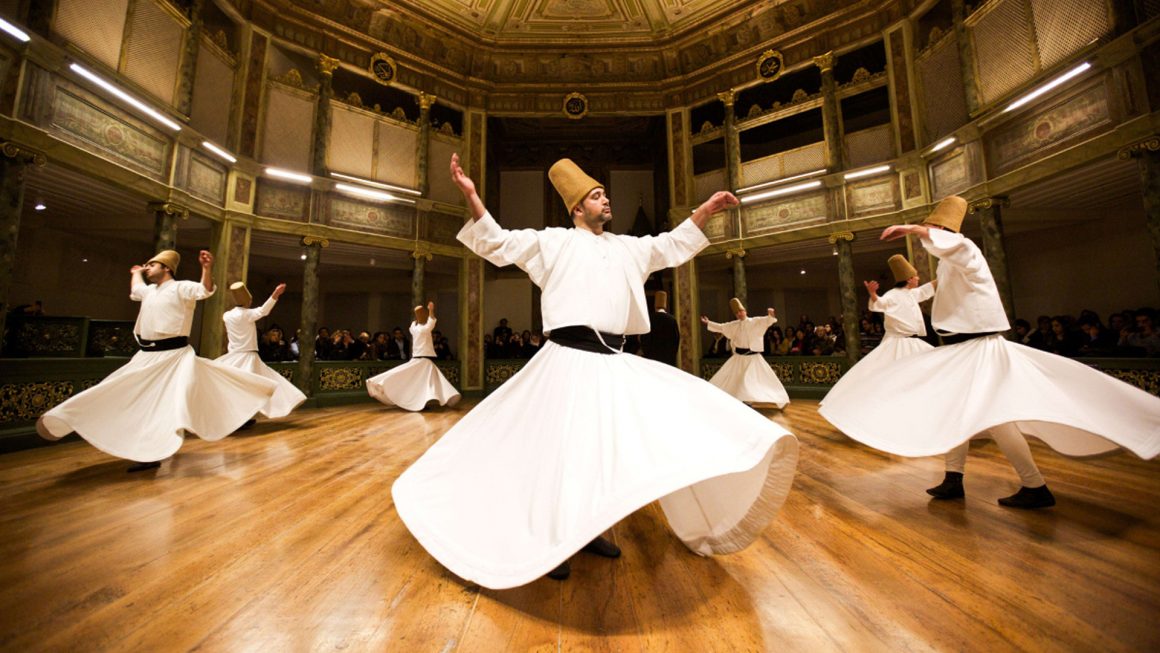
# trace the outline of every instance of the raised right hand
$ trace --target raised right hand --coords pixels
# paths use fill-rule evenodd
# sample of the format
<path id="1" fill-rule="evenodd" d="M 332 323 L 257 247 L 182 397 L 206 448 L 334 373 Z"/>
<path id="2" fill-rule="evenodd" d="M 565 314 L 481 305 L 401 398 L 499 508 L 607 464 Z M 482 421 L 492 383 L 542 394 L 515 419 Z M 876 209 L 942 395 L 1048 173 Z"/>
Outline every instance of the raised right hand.
<path id="1" fill-rule="evenodd" d="M 466 197 L 476 194 L 476 188 L 474 183 L 464 172 L 462 168 L 459 164 L 459 155 L 456 153 L 451 156 L 450 169 L 452 180 Z"/>

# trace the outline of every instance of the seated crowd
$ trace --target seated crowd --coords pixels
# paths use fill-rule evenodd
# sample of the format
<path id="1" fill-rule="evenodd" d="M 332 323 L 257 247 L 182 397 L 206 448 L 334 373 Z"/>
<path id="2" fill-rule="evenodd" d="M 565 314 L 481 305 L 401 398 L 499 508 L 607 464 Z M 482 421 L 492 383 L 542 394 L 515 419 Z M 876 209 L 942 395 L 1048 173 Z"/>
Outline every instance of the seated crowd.
<path id="1" fill-rule="evenodd" d="M 332 333 L 328 327 L 320 327 L 315 338 L 315 359 L 337 361 L 370 361 L 411 360 L 411 344 L 409 335 L 396 326 L 391 332 L 379 331 L 372 336 L 368 331 L 360 331 L 356 338 L 348 329 L 337 329 Z M 288 341 L 279 325 L 273 325 L 259 336 L 259 357 L 266 362 L 293 361 L 299 358 L 299 345 L 297 334 Z M 449 341 L 438 329 L 431 333 L 437 360 L 453 360 L 454 356 L 450 348 Z"/>

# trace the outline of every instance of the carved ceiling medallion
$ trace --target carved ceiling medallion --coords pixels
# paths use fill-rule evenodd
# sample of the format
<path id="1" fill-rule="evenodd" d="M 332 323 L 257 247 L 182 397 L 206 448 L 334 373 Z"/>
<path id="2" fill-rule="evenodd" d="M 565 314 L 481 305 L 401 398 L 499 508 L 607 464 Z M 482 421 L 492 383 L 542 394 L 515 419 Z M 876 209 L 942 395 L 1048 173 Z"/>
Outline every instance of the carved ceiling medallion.
<path id="1" fill-rule="evenodd" d="M 376 81 L 384 85 L 389 85 L 394 82 L 397 77 L 397 64 L 390 56 L 383 52 L 379 52 L 372 56 L 369 67 L 369 70 Z"/>
<path id="2" fill-rule="evenodd" d="M 767 50 L 759 56 L 756 66 L 759 79 L 768 82 L 775 80 L 780 76 L 784 68 L 784 60 L 781 52 L 774 50 Z"/>
<path id="3" fill-rule="evenodd" d="M 577 92 L 573 92 L 564 98 L 562 110 L 564 114 L 571 119 L 579 119 L 584 117 L 588 112 L 588 101 L 585 96 Z"/>

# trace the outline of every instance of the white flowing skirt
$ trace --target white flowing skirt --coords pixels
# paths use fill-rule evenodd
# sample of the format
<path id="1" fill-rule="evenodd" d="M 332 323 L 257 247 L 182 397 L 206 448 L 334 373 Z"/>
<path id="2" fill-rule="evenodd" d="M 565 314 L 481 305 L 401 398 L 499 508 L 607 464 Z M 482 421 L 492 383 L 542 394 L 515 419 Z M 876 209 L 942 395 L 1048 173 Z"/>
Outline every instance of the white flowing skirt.
<path id="1" fill-rule="evenodd" d="M 441 373 L 438 368 L 431 360 L 424 358 L 414 358 L 405 363 L 367 380 L 366 387 L 370 396 L 387 405 L 395 405 L 410 411 L 420 411 L 431 401 L 436 401 L 441 405 L 454 406 L 462 396 Z"/>
<path id="2" fill-rule="evenodd" d="M 750 355 L 732 354 L 709 382 L 742 402 L 775 404 L 779 409 L 790 403 L 787 392 L 771 367 L 760 354 Z"/>
<path id="3" fill-rule="evenodd" d="M 260 412 L 267 418 L 278 418 L 286 416 L 306 400 L 307 396 L 283 376 L 265 364 L 260 358 L 257 352 L 248 351 L 226 353 L 215 360 L 219 363 L 250 372 L 274 381 L 277 385 L 274 394 L 268 403 Z"/>
<path id="4" fill-rule="evenodd" d="M 180 448 L 186 431 L 215 442 L 233 433 L 268 403 L 276 388 L 274 381 L 200 357 L 188 346 L 180 349 L 160 352 L 138 352 L 124 365 L 95 386 L 70 398 L 45 413 L 37 422 L 37 431 L 46 439 L 57 440 L 74 431 L 97 448 L 111 455 L 140 462 L 158 461 L 173 455 Z"/>
<path id="5" fill-rule="evenodd" d="M 765 529 L 788 495 L 796 467 L 798 442 L 789 432 L 704 381 L 665 364 L 631 355 L 584 352 L 549 342 L 521 370 L 462 419 L 395 481 L 392 492 L 400 517 L 424 548 L 455 575 L 498 590 L 526 584 L 544 575 L 630 513 L 659 498 L 671 528 L 689 548 L 701 555 L 727 553 L 743 549 Z"/>
<path id="6" fill-rule="evenodd" d="M 820 408 L 832 399 L 840 402 L 868 394 L 877 395 L 879 378 L 885 368 L 898 359 L 932 350 L 935 347 L 916 337 L 904 337 L 887 334 L 876 348 L 860 360 L 842 376 L 838 383 L 833 386 L 819 404 Z"/>
<path id="7" fill-rule="evenodd" d="M 1076 361 L 1017 344 L 997 335 L 975 339 L 903 358 L 878 368 L 874 382 L 844 389 L 840 396 L 831 392 L 818 412 L 848 436 L 877 449 L 902 456 L 924 456 L 941 454 L 995 426 L 1013 422 L 1023 434 L 1038 438 L 1063 455 L 1079 457 L 1103 454 L 1124 448 L 1147 460 L 1160 453 L 1160 399 Z"/>

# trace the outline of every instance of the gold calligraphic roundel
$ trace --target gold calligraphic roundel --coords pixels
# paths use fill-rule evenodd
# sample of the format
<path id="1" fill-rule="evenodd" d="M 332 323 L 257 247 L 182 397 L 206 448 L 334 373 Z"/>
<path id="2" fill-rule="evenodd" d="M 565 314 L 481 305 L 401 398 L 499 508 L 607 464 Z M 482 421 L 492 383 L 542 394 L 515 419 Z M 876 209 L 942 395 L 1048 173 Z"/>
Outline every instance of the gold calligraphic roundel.
<path id="1" fill-rule="evenodd" d="M 574 92 L 565 97 L 563 103 L 563 112 L 569 119 L 579 119 L 584 117 L 588 111 L 588 100 L 584 95 Z"/>
<path id="2" fill-rule="evenodd" d="M 771 50 L 767 50 L 758 57 L 756 65 L 758 76 L 763 81 L 772 81 L 779 77 L 784 69 L 784 60 L 782 55 L 779 51 Z"/>
<path id="3" fill-rule="evenodd" d="M 397 76 L 397 64 L 390 56 L 385 53 L 381 52 L 372 56 L 369 69 L 374 79 L 381 84 L 385 85 L 389 85 L 395 81 Z"/>

